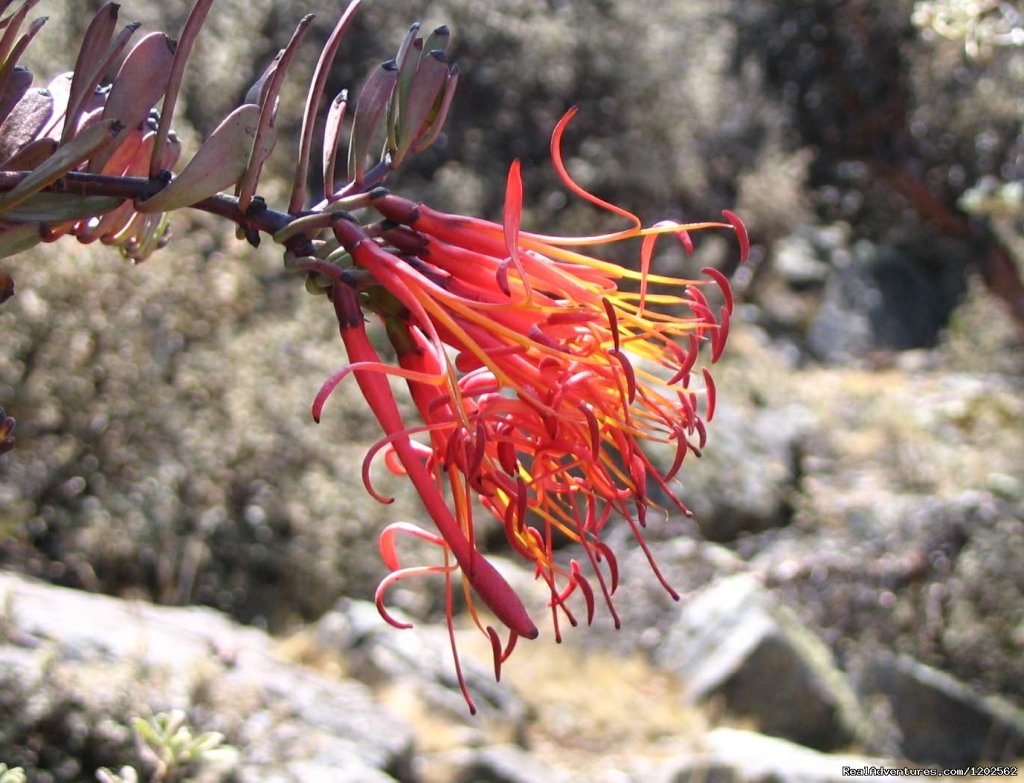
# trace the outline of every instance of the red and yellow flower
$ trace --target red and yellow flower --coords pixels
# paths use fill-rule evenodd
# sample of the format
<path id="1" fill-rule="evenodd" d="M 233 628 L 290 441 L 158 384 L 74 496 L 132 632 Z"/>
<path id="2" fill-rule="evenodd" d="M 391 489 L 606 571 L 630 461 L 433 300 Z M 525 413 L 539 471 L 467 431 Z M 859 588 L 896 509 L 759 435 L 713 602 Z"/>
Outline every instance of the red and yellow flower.
<path id="1" fill-rule="evenodd" d="M 522 188 L 518 161 L 510 167 L 503 224 L 443 213 L 390 194 L 374 194 L 370 203 L 386 220 L 367 228 L 347 218 L 334 222 L 334 235 L 352 258 L 352 267 L 331 290 L 350 364 L 325 384 L 313 405 L 316 419 L 333 387 L 352 373 L 387 434 L 367 458 L 364 474 L 370 490 L 368 463 L 381 450 L 390 469 L 411 479 L 438 529 L 436 534 L 405 524 L 390 526 L 381 537 L 381 551 L 392 573 L 378 589 L 378 608 L 395 626 L 383 603 L 386 587 L 405 577 L 436 571 L 445 574 L 450 628 L 455 573 L 459 571 L 472 617 L 494 645 L 496 672 L 519 636 L 534 637 L 538 633 L 521 600 L 476 547 L 481 508 L 547 586 L 556 637 L 561 616 L 576 624 L 569 598 L 578 591 L 589 623 L 601 601 L 619 625 L 612 599 L 619 577 L 615 556 L 601 535 L 612 518 L 624 518 L 668 592 L 673 593 L 642 539 L 653 486 L 686 514 L 690 513 L 670 485 L 689 451 L 699 456 L 715 406 L 715 387 L 707 365 L 718 360 L 726 342 L 733 303 L 729 283 L 717 269 L 704 269 L 705 279 L 685 280 L 654 274 L 650 269 L 656 239 L 671 233 L 689 246 L 689 232 L 710 228 L 734 229 L 745 256 L 748 242 L 740 220 L 726 211 L 726 222 L 641 224 L 637 217 L 589 194 L 572 181 L 562 163 L 559 145 L 572 111 L 558 124 L 552 138 L 552 159 L 565 185 L 582 198 L 629 220 L 629 228 L 596 237 L 558 238 L 521 231 Z M 444 554 L 440 566 L 402 568 L 394 545 L 398 534 L 411 534 L 438 545 Z M 585 254 L 580 249 L 639 238 L 639 268 L 632 269 Z M 379 315 L 397 352 L 397 366 L 383 364 L 365 333 L 364 310 Z M 401 419 L 387 376 L 404 377 L 421 420 L 412 426 Z M 475 601 L 480 600 L 509 631 L 506 643 L 480 616 Z M 676 459 L 665 469 L 649 455 L 651 444 L 672 444 Z M 710 282 L 721 303 L 715 311 L 703 290 Z"/>

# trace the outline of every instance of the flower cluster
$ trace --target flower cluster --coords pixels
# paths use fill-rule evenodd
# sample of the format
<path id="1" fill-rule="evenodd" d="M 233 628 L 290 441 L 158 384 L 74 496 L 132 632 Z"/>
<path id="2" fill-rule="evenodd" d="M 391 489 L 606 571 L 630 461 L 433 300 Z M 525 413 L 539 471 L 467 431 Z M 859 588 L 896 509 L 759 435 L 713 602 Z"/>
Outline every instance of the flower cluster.
<path id="1" fill-rule="evenodd" d="M 324 45 L 308 89 L 288 210 L 274 210 L 255 194 L 263 166 L 275 147 L 277 95 L 312 18 L 302 18 L 288 44 L 175 176 L 179 147 L 170 125 L 185 65 L 213 0 L 196 0 L 177 42 L 158 32 L 144 37 L 128 52 L 110 86 L 97 86 L 122 56 L 137 25 L 116 31 L 117 4 L 107 2 L 91 20 L 73 70 L 34 90 L 29 71 L 14 66 L 43 22 L 33 22 L 17 37 L 35 0 L 27 0 L 0 25 L 0 258 L 66 235 L 116 245 L 131 259 L 140 260 L 168 240 L 165 212 L 192 207 L 228 218 L 253 245 L 264 232 L 285 248 L 285 267 L 306 274 L 309 291 L 328 295 L 350 362 L 325 383 L 312 405 L 316 420 L 336 385 L 352 375 L 385 433 L 363 463 L 366 490 L 385 503 L 370 481 L 372 462 L 379 454 L 392 471 L 409 477 L 436 529 L 393 523 L 380 536 L 380 550 L 390 571 L 377 590 L 376 603 L 386 621 L 404 627 L 386 608 L 386 591 L 399 580 L 431 573 L 443 576 L 449 629 L 460 685 L 471 708 L 454 643 L 454 598 L 461 587 L 472 617 L 493 645 L 496 675 L 518 639 L 539 634 L 523 602 L 478 546 L 483 526 L 494 525 L 547 589 L 556 639 L 563 621 L 576 625 L 581 606 L 589 624 L 601 603 L 619 625 L 613 599 L 619 576 L 616 558 L 602 533 L 611 521 L 623 518 L 669 593 L 642 536 L 657 495 L 689 514 L 671 482 L 689 454 L 700 456 L 716 404 L 710 368 L 725 348 L 733 305 L 730 284 L 720 271 L 707 267 L 699 279 L 678 279 L 651 271 L 657 239 L 671 234 L 689 251 L 692 231 L 715 228 L 735 231 L 744 259 L 749 245 L 741 221 L 728 211 L 723 222 L 642 224 L 638 217 L 589 193 L 573 181 L 562 162 L 561 144 L 572 110 L 558 123 L 551 138 L 552 161 L 565 186 L 579 197 L 627 222 L 623 229 L 596 236 L 560 238 L 522 230 L 523 189 L 518 161 L 510 166 L 502 224 L 444 213 L 386 191 L 382 183 L 409 157 L 429 147 L 441 132 L 460 74 L 449 58 L 449 31 L 442 26 L 423 36 L 413 24 L 396 53 L 366 79 L 348 120 L 348 92 L 341 91 L 318 119 L 330 65 L 360 2 L 351 0 Z M 433 565 L 403 566 L 398 548 L 402 535 L 436 544 L 440 555 Z M 629 240 L 639 244 L 639 261 L 630 268 L 594 256 L 603 246 Z M 380 321 L 396 353 L 396 364 L 383 362 L 367 332 L 367 314 Z M 306 204 L 315 127 L 323 128 L 319 195 Z M 404 421 L 390 379 L 404 379 L 419 416 L 416 422 Z M 0 412 L 0 453 L 11 448 L 14 421 Z M 0 270 L 0 303 L 14 294 L 14 282 Z M 675 458 L 666 466 L 652 456 L 652 446 L 668 446 Z M 338 158 L 345 127 L 349 129 L 345 179 Z M 504 638 L 484 617 L 485 608 L 507 632 Z"/>
<path id="2" fill-rule="evenodd" d="M 725 347 L 733 305 L 730 284 L 719 271 L 707 267 L 704 280 L 682 280 L 650 272 L 657 237 L 670 233 L 690 247 L 690 232 L 708 228 L 735 229 L 745 257 L 747 240 L 739 219 L 727 211 L 725 223 L 661 223 L 644 229 L 636 217 L 584 191 L 568 175 L 561 160 L 561 139 L 572 112 L 560 121 L 552 137 L 552 159 L 565 185 L 579 196 L 630 221 L 627 229 L 596 237 L 556 238 L 521 230 L 522 186 L 518 161 L 510 167 L 503 224 L 443 213 L 392 194 L 376 193 L 369 203 L 385 220 L 367 227 L 347 218 L 334 222 L 334 234 L 351 258 L 348 270 L 336 278 L 331 289 L 350 363 L 325 384 L 313 405 L 318 420 L 327 397 L 343 378 L 353 373 L 387 435 L 367 455 L 363 472 L 368 491 L 379 497 L 370 481 L 370 463 L 379 452 L 393 472 L 409 475 L 441 535 L 401 522 L 381 535 L 381 551 L 391 572 L 377 591 L 378 608 L 389 623 L 405 627 L 387 613 L 383 595 L 391 584 L 411 576 L 440 572 L 445 577 L 450 626 L 455 572 L 459 568 L 471 614 L 493 643 L 496 673 L 518 637 L 538 634 L 522 603 L 476 547 L 480 506 L 503 531 L 509 545 L 546 585 L 556 637 L 562 615 L 573 626 L 578 621 L 568 599 L 578 592 L 589 624 L 600 600 L 619 624 L 612 598 L 619 578 L 615 555 L 601 537 L 610 519 L 623 517 L 668 591 L 643 538 L 653 485 L 685 514 L 689 513 L 669 484 L 689 453 L 700 455 L 716 403 L 711 371 L 697 363 L 702 350 L 715 363 Z M 402 567 L 395 544 L 401 533 L 436 543 L 443 553 L 438 565 Z M 584 254 L 580 249 L 629 239 L 640 240 L 640 260 L 635 270 Z M 382 363 L 367 336 L 363 311 L 378 315 L 397 354 L 397 367 Z M 404 377 L 421 420 L 414 425 L 402 422 L 387 377 Z M 509 630 L 507 643 L 478 615 L 475 595 Z M 650 458 L 650 444 L 671 444 L 676 457 L 663 467 Z M 703 290 L 709 282 L 718 291 L 716 309 Z"/>

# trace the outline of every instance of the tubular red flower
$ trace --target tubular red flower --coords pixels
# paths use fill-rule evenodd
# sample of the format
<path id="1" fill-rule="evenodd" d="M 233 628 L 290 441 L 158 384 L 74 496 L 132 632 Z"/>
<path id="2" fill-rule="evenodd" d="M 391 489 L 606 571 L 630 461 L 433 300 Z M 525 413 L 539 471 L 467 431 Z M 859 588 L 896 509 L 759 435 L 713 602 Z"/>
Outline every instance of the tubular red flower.
<path id="1" fill-rule="evenodd" d="M 641 535 L 656 501 L 647 488 L 654 485 L 684 514 L 690 513 L 669 484 L 689 450 L 699 457 L 707 434 L 697 407 L 697 393 L 705 395 L 705 417 L 710 420 L 715 410 L 715 385 L 706 364 L 716 362 L 725 347 L 733 299 L 727 278 L 715 269 L 705 269 L 703 280 L 680 279 L 653 273 L 657 238 L 668 233 L 689 245 L 691 232 L 709 228 L 734 230 L 745 256 L 749 244 L 739 219 L 726 212 L 726 222 L 683 224 L 663 221 L 645 229 L 637 217 L 586 192 L 569 177 L 559 149 L 571 112 L 556 126 L 551 149 L 556 170 L 572 193 L 630 223 L 628 228 L 592 237 L 556 238 L 522 230 L 522 188 L 518 161 L 510 169 L 502 224 L 448 214 L 383 193 L 370 202 L 390 223 L 372 236 L 351 220 L 334 223 L 335 236 L 385 295 L 369 294 L 365 304 L 382 318 L 397 354 L 398 368 L 383 367 L 369 342 L 355 293 L 336 282 L 334 295 L 350 365 L 327 382 L 317 400 L 317 413 L 330 390 L 351 372 L 387 434 L 383 442 L 397 458 L 389 464 L 411 479 L 441 534 L 436 543 L 452 555 L 472 593 L 510 629 L 510 638 L 537 635 L 517 596 L 476 549 L 477 501 L 504 533 L 512 552 L 532 563 L 537 577 L 546 585 L 557 639 L 560 613 L 576 624 L 569 602 L 579 592 L 590 623 L 596 611 L 593 577 L 616 626 L 620 623 L 612 601 L 619 577 L 616 558 L 601 536 L 611 517 L 623 516 L 667 592 L 676 597 Z M 575 249 L 639 239 L 640 259 L 632 270 Z M 386 377 L 404 378 L 422 423 L 403 423 Z M 470 601 L 470 612 L 494 649 L 496 671 L 508 653 Z M 660 466 L 650 450 L 655 444 L 668 444 L 675 454 L 671 466 Z M 423 571 L 398 568 L 394 558 L 388 584 Z M 583 549 L 585 559 L 561 555 L 565 542 Z M 702 287 L 711 284 L 710 295 L 722 300 L 718 319 Z M 450 587 L 452 573 L 436 565 Z M 700 388 L 689 389 L 693 375 L 701 380 Z"/>

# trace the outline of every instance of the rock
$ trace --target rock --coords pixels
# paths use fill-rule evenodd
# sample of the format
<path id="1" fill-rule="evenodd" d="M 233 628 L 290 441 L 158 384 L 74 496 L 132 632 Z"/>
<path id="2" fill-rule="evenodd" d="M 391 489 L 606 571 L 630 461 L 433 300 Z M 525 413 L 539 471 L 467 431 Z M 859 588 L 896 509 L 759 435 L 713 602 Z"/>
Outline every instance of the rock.
<path id="1" fill-rule="evenodd" d="M 825 754 L 779 738 L 766 736 L 755 732 L 723 727 L 710 731 L 704 738 L 705 754 L 675 763 L 666 778 L 667 783 L 776 783 L 781 780 L 790 783 L 848 783 L 852 776 L 859 780 L 877 782 L 890 779 L 880 772 L 883 767 L 890 769 L 897 765 L 888 760 L 854 755 Z M 872 770 L 877 770 L 877 774 L 870 774 Z"/>
<path id="2" fill-rule="evenodd" d="M 708 444 L 700 459 L 688 458 L 678 476 L 678 495 L 691 510 L 702 537 L 715 542 L 732 542 L 743 533 L 758 532 L 787 525 L 791 521 L 795 495 L 798 491 L 800 443 L 813 424 L 813 414 L 799 403 L 768 409 L 739 405 L 726 397 L 721 397 L 709 432 Z M 651 541 L 665 536 L 660 528 L 651 525 Z M 672 530 L 672 525 L 665 525 L 664 530 Z M 669 465 L 667 456 L 660 461 Z"/>
<path id="3" fill-rule="evenodd" d="M 615 630 L 607 613 L 598 614 L 594 623 L 594 629 L 574 634 L 574 641 L 588 647 L 609 650 L 624 656 L 642 654 L 651 660 L 677 621 L 681 604 L 673 599 L 656 577 L 646 555 L 635 543 L 629 530 L 613 530 L 608 537 L 608 542 L 619 558 L 620 583 L 613 597 L 615 609 L 621 620 L 621 627 Z M 672 589 L 684 597 L 697 592 L 722 576 L 746 572 L 748 567 L 737 555 L 724 546 L 677 534 L 673 539 L 656 541 L 649 547 L 659 570 Z M 669 519 L 664 525 L 677 525 L 677 519 Z M 649 525 L 645 533 L 652 530 L 653 525 Z"/>
<path id="4" fill-rule="evenodd" d="M 511 745 L 494 745 L 468 753 L 455 778 L 456 783 L 536 783 L 541 780 L 547 783 L 566 783 L 567 779 L 564 775 L 550 768 L 517 746 Z"/>
<path id="5" fill-rule="evenodd" d="M 862 715 L 852 688 L 834 664 L 827 646 L 799 622 L 793 613 L 765 591 L 753 577 L 741 575 L 724 578 L 705 588 L 684 604 L 661 644 L 654 650 L 655 662 L 682 679 L 684 698 L 695 703 L 719 698 L 729 713 L 754 719 L 762 731 L 823 750 L 844 746 L 865 737 Z"/>
<path id="6" fill-rule="evenodd" d="M 881 655 L 863 672 L 859 686 L 864 694 L 883 694 L 889 700 L 891 715 L 902 735 L 901 750 L 906 758 L 916 762 L 950 767 L 1013 761 L 1024 755 L 1024 713 L 1002 699 L 982 696 L 952 676 L 904 656 Z"/>
<path id="7" fill-rule="evenodd" d="M 143 771 L 145 762 L 137 757 L 129 725 L 132 718 L 172 709 L 184 709 L 195 731 L 220 731 L 239 750 L 237 762 L 226 774 L 243 783 L 306 783 L 316 781 L 411 781 L 414 749 L 412 728 L 376 703 L 367 686 L 352 680 L 336 681 L 278 658 L 264 632 L 238 626 L 211 609 L 160 607 L 46 585 L 0 572 L 0 604 L 5 607 L 0 629 L 0 747 L 7 762 L 25 767 L 31 780 L 43 783 L 92 779 L 95 767 L 131 763 Z"/>
<path id="8" fill-rule="evenodd" d="M 1024 503 L 1003 502 L 990 496 L 979 495 L 973 508 L 964 503 L 948 504 L 955 513 L 959 511 L 971 524 L 963 525 L 965 543 L 952 564 L 950 576 L 944 586 L 948 597 L 941 639 L 946 656 L 943 667 L 959 678 L 980 686 L 987 692 L 1001 694 L 1014 699 L 1018 705 L 1024 705 L 1024 618 L 1020 612 L 1024 601 Z M 1016 476 L 1024 476 L 1024 448 L 1020 448 L 1018 459 L 1006 459 L 1006 468 Z M 1024 446 L 1024 436 L 1018 441 Z"/>
<path id="9" fill-rule="evenodd" d="M 831 226 L 802 226 L 796 233 L 780 238 L 772 247 L 770 260 L 773 270 L 788 286 L 799 291 L 812 287 L 817 288 L 824 285 L 831 271 L 835 256 L 842 251 L 849 239 L 849 229 L 844 223 Z"/>
<path id="10" fill-rule="evenodd" d="M 877 245 L 864 238 L 854 243 L 849 253 L 835 257 L 836 269 L 826 284 L 820 309 L 807 334 L 808 347 L 817 358 L 831 362 L 840 362 L 864 356 L 871 350 L 899 350 L 933 347 L 965 289 L 964 268 L 968 261 L 966 249 L 952 242 L 926 241 L 914 246 Z"/>
<path id="11" fill-rule="evenodd" d="M 374 605 L 368 602 L 343 599 L 315 625 L 315 642 L 319 649 L 344 653 L 348 669 L 362 680 L 370 683 L 387 682 L 410 686 L 434 713 L 467 725 L 474 731 L 478 731 L 484 721 L 504 723 L 514 737 L 520 734 L 528 718 L 528 707 L 509 685 L 495 682 L 493 669 L 481 666 L 466 656 L 460 656 L 461 667 L 469 690 L 478 708 L 478 717 L 473 719 L 460 692 L 454 668 L 447 629 L 426 625 L 416 625 L 414 630 L 402 632 L 385 623 Z M 398 610 L 391 610 L 392 616 L 404 622 L 412 621 Z"/>
<path id="12" fill-rule="evenodd" d="M 702 758 L 698 758 L 676 763 L 666 776 L 666 783 L 745 783 L 743 776 L 737 768 L 727 763 Z"/>

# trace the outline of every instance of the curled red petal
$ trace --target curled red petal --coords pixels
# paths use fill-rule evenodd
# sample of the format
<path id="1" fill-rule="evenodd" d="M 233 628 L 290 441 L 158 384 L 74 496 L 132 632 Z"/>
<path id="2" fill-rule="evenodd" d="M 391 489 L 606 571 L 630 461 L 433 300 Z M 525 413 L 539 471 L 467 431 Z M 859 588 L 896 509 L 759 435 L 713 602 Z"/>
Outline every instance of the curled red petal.
<path id="1" fill-rule="evenodd" d="M 503 222 L 503 236 L 509 262 L 516 268 L 526 292 L 527 301 L 532 300 L 533 294 L 529 278 L 526 273 L 520 256 L 519 241 L 522 213 L 523 192 L 520 161 L 516 159 L 511 164 L 507 178 Z M 506 295 L 511 296 L 508 280 L 508 265 L 504 263 L 499 267 L 498 284 Z"/>
<path id="2" fill-rule="evenodd" d="M 713 267 L 703 267 L 702 273 L 712 278 L 720 289 L 727 309 L 730 314 L 734 311 L 734 299 L 731 285 L 727 277 L 719 270 Z"/>
<path id="3" fill-rule="evenodd" d="M 699 441 L 699 448 L 695 448 L 691 444 L 691 448 L 694 452 L 696 456 L 701 457 L 700 449 L 705 447 L 707 439 L 707 434 L 706 427 L 703 420 L 697 417 L 694 421 L 694 427 L 698 433 Z"/>
<path id="4" fill-rule="evenodd" d="M 390 571 L 400 570 L 400 566 L 397 551 L 396 536 L 400 534 L 408 535 L 442 547 L 446 546 L 444 539 L 438 535 L 430 532 L 408 522 L 398 522 L 387 525 L 379 536 L 378 543 L 382 558 Z"/>
<path id="5" fill-rule="evenodd" d="M 626 379 L 627 387 L 627 394 L 629 403 L 633 403 L 636 397 L 637 385 L 635 371 L 625 354 L 616 348 L 609 351 L 609 355 L 616 359 L 622 368 Z"/>
<path id="6" fill-rule="evenodd" d="M 398 620 L 390 614 L 384 604 L 384 600 L 387 589 L 397 582 L 411 577 L 444 572 L 451 569 L 443 566 L 417 566 L 396 570 L 384 577 L 378 586 L 375 595 L 375 604 L 380 615 L 387 623 L 398 629 L 408 629 L 414 626 L 410 623 L 406 623 Z"/>
<path id="7" fill-rule="evenodd" d="M 665 482 L 671 481 L 679 471 L 684 461 L 688 448 L 688 444 L 685 434 L 682 429 L 677 427 L 674 432 L 674 436 L 676 441 L 676 449 L 674 459 L 671 465 L 664 475 Z"/>
<path id="8" fill-rule="evenodd" d="M 583 402 L 578 405 L 578 409 L 582 412 L 586 420 L 588 428 L 591 457 L 593 459 L 597 459 L 600 449 L 600 431 L 598 422 L 592 408 L 588 403 Z"/>
<path id="9" fill-rule="evenodd" d="M 689 374 L 696 362 L 699 350 L 699 340 L 696 334 L 690 333 L 688 343 L 688 350 L 686 350 L 679 369 L 667 382 L 670 386 L 687 378 Z M 682 348 L 675 346 L 679 354 L 684 353 Z"/>
<path id="10" fill-rule="evenodd" d="M 639 229 L 641 225 L 640 219 L 635 215 L 586 191 L 573 180 L 565 167 L 561 152 L 561 143 L 566 127 L 577 111 L 577 107 L 570 107 L 556 125 L 551 137 L 550 148 L 551 159 L 561 181 L 571 192 L 590 203 L 627 219 L 634 225 L 635 229 Z"/>
<path id="11" fill-rule="evenodd" d="M 510 475 L 516 475 L 518 466 L 515 447 L 511 440 L 504 439 L 497 442 L 497 455 L 499 463 L 504 471 Z"/>
<path id="12" fill-rule="evenodd" d="M 593 548 L 588 546 L 586 551 L 598 580 L 607 609 L 613 620 L 614 626 L 618 630 L 621 626 L 621 620 L 615 608 L 612 598 L 613 586 L 610 590 L 600 569 L 598 563 L 598 556 L 593 550 Z"/>
<path id="13" fill-rule="evenodd" d="M 457 467 L 465 465 L 465 454 L 463 432 L 460 427 L 449 437 L 443 458 L 443 464 L 448 467 Z"/>
<path id="14" fill-rule="evenodd" d="M 585 518 L 581 526 L 583 532 L 595 532 L 594 528 L 596 521 L 595 499 L 593 495 L 588 495 L 586 498 L 587 506 Z M 573 502 L 575 505 L 575 496 L 573 496 Z"/>
<path id="15" fill-rule="evenodd" d="M 487 442 L 487 434 L 485 426 L 482 420 L 478 420 L 473 443 L 473 449 L 466 472 L 468 476 L 474 477 L 479 475 L 485 454 Z"/>
<path id="16" fill-rule="evenodd" d="M 631 456 L 630 461 L 630 469 L 633 479 L 635 487 L 634 492 L 639 512 L 642 514 L 646 510 L 647 492 L 647 470 L 645 462 L 639 453 L 634 452 Z M 644 524 L 642 516 L 641 518 L 641 527 Z"/>
<path id="17" fill-rule="evenodd" d="M 693 254 L 694 250 L 694 246 L 692 238 L 689 232 L 685 230 L 680 230 L 675 232 L 674 232 L 684 248 L 685 253 L 689 256 Z"/>
<path id="18" fill-rule="evenodd" d="M 618 328 L 618 321 L 614 306 L 607 297 L 603 297 L 602 302 L 607 316 L 615 350 L 619 350 L 620 346 L 620 338 Z"/>
<path id="19" fill-rule="evenodd" d="M 716 389 L 712 375 L 708 369 L 704 367 L 703 372 L 703 377 L 705 385 L 706 395 L 706 417 L 707 421 L 711 421 L 715 412 L 716 402 Z"/>
<path id="20" fill-rule="evenodd" d="M 609 546 L 603 542 L 597 541 L 594 545 L 598 552 L 598 559 L 604 559 L 608 564 L 610 579 L 610 594 L 614 594 L 617 589 L 619 581 L 619 575 L 617 559 Z"/>
<path id="21" fill-rule="evenodd" d="M 351 371 L 351 366 L 348 365 L 332 376 L 323 384 L 314 399 L 312 406 L 312 417 L 315 422 L 319 423 L 324 405 L 331 394 L 340 383 Z"/>
<path id="22" fill-rule="evenodd" d="M 515 647 L 519 636 L 513 632 L 510 632 L 509 639 L 502 654 L 501 660 L 504 661 L 508 659 Z"/>
<path id="23" fill-rule="evenodd" d="M 374 373 L 399 377 L 429 385 L 438 385 L 443 382 L 443 376 L 438 373 L 426 373 L 388 365 L 378 360 L 371 361 L 357 361 L 347 364 L 324 382 L 314 399 L 312 407 L 312 414 L 315 421 L 319 423 L 323 407 L 327 400 L 336 388 L 346 377 L 354 372 L 367 374 Z M 368 395 L 367 400 L 372 409 L 377 400 L 375 395 Z"/>
<path id="24" fill-rule="evenodd" d="M 584 597 L 587 609 L 587 624 L 592 626 L 595 610 L 595 603 L 593 590 L 589 583 L 582 573 L 578 562 L 574 559 L 570 561 L 570 565 L 573 581 L 579 588 Z"/>
<path id="25" fill-rule="evenodd" d="M 707 298 L 698 286 L 699 285 L 689 285 L 686 290 L 688 295 L 700 306 L 700 310 L 710 312 L 710 304 Z"/>
<path id="26" fill-rule="evenodd" d="M 519 268 L 519 235 L 522 215 L 523 197 L 523 190 L 521 174 L 521 162 L 516 159 L 511 162 L 507 178 L 503 219 L 503 231 L 506 248 L 510 260 Z"/>
<path id="27" fill-rule="evenodd" d="M 369 450 L 364 457 L 362 465 L 361 474 L 364 487 L 370 496 L 382 504 L 390 504 L 394 502 L 394 498 L 389 496 L 382 495 L 375 490 L 370 474 L 371 464 L 376 450 Z M 391 456 L 389 451 L 387 456 Z"/>
<path id="28" fill-rule="evenodd" d="M 722 214 L 734 229 L 740 246 L 740 262 L 745 262 L 749 259 L 750 249 L 750 243 L 748 234 L 745 226 L 739 216 L 730 210 L 723 210 Z"/>
<path id="29" fill-rule="evenodd" d="M 507 540 L 510 545 L 516 551 L 525 559 L 530 560 L 534 559 L 533 553 L 521 542 L 519 533 L 517 528 L 521 527 L 522 523 L 522 519 L 517 516 L 518 503 L 510 502 L 506 507 L 503 520 Z"/>
<path id="30" fill-rule="evenodd" d="M 730 317 L 730 312 L 724 305 L 720 310 L 720 319 L 717 328 L 712 335 L 712 347 L 711 362 L 714 363 L 719 360 L 724 350 L 726 344 L 729 331 Z"/>
<path id="31" fill-rule="evenodd" d="M 533 341 L 548 348 L 561 352 L 563 351 L 562 346 L 548 335 L 536 324 L 532 324 L 528 329 L 527 336 Z M 553 357 L 544 357 L 547 358 L 555 358 Z"/>
<path id="32" fill-rule="evenodd" d="M 501 665 L 503 660 L 501 640 L 496 630 L 491 626 L 487 626 L 486 631 L 491 644 L 493 657 L 495 681 L 500 683 L 501 671 Z"/>

